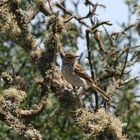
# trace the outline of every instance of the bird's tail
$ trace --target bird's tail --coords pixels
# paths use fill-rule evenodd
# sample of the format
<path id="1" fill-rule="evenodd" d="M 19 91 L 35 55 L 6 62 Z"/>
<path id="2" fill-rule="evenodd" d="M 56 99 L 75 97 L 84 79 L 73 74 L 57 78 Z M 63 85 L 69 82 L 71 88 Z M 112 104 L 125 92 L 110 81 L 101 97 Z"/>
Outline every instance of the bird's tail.
<path id="1" fill-rule="evenodd" d="M 101 96 L 107 101 L 111 101 L 111 98 L 100 88 L 93 83 L 91 86 L 92 88 L 98 92 L 100 92 Z"/>

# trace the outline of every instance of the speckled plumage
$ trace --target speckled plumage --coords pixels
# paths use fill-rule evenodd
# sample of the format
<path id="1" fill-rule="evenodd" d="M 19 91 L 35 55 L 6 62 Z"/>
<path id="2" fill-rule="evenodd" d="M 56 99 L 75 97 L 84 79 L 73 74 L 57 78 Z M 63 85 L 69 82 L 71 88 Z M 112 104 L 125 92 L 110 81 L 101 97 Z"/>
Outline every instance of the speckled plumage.
<path id="1" fill-rule="evenodd" d="M 71 53 L 64 56 L 62 64 L 62 69 L 61 69 L 63 77 L 65 78 L 65 80 L 74 86 L 84 87 L 89 86 L 96 90 L 96 91 L 100 92 L 100 93 L 104 98 L 106 100 L 110 101 L 111 99 L 102 89 L 95 85 L 94 81 L 92 79 L 85 71 L 82 67 L 82 66 L 76 63 L 75 60 L 76 62 L 76 58 L 77 56 L 75 54 Z"/>
<path id="2" fill-rule="evenodd" d="M 73 66 L 66 65 L 62 65 L 62 74 L 66 81 L 72 84 L 73 86 L 86 87 L 87 84 L 85 79 L 82 78 L 77 75 L 73 69 Z"/>

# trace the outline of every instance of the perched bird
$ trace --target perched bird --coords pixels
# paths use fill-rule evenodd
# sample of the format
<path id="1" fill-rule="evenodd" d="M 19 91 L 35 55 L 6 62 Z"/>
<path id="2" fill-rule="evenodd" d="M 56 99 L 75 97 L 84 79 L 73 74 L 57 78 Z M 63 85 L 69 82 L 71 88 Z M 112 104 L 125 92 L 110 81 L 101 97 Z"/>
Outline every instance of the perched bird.
<path id="1" fill-rule="evenodd" d="M 95 84 L 91 77 L 86 73 L 84 69 L 80 64 L 76 63 L 76 58 L 79 57 L 74 54 L 76 53 L 68 53 L 70 54 L 66 54 L 63 58 L 62 63 L 62 69 L 61 67 L 62 74 L 66 81 L 70 83 L 71 85 L 80 87 L 84 87 L 84 88 L 89 86 L 90 87 L 92 88 L 101 94 L 104 99 L 108 101 L 111 101 L 111 98 L 100 88 L 96 85 Z"/>

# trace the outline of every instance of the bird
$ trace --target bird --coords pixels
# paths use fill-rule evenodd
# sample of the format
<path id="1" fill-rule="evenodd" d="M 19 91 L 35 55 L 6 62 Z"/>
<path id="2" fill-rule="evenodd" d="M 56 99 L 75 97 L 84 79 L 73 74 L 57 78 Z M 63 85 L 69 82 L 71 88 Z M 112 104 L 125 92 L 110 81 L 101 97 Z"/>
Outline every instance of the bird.
<path id="1" fill-rule="evenodd" d="M 91 77 L 92 76 L 89 76 L 81 65 L 76 62 L 76 58 L 78 57 L 80 56 L 78 56 L 74 53 L 69 53 L 65 55 L 62 60 L 62 64 L 61 71 L 64 78 L 67 82 L 74 86 L 86 88 L 86 87 L 90 87 L 95 90 L 97 91 L 95 92 L 99 92 L 104 99 L 109 102 L 111 101 L 111 98 L 107 95 L 105 91 L 104 91 L 99 87 L 97 86 Z"/>

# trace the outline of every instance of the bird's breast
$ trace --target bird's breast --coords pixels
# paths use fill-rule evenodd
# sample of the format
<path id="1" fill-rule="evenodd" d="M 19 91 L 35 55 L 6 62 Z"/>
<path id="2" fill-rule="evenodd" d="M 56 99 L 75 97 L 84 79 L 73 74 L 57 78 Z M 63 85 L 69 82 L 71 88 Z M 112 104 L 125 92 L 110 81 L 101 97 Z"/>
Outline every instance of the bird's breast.
<path id="1" fill-rule="evenodd" d="M 73 85 L 74 86 L 85 87 L 87 85 L 86 80 L 82 78 L 73 71 L 73 67 L 71 66 L 62 65 L 62 74 L 66 81 Z"/>

